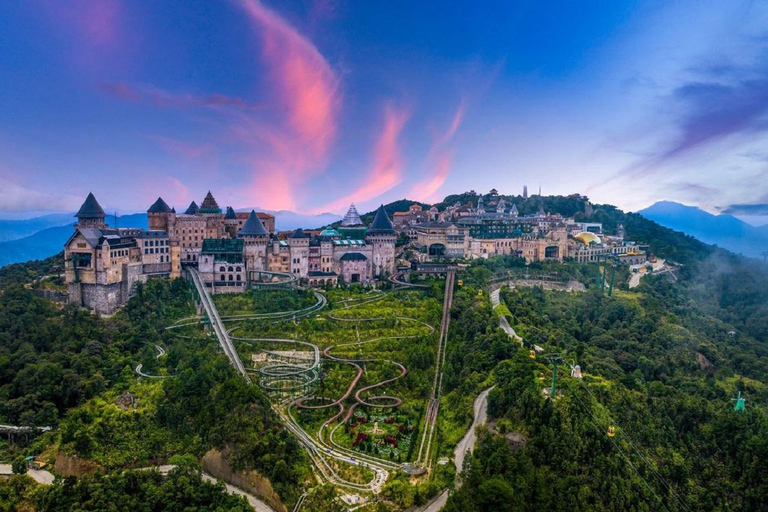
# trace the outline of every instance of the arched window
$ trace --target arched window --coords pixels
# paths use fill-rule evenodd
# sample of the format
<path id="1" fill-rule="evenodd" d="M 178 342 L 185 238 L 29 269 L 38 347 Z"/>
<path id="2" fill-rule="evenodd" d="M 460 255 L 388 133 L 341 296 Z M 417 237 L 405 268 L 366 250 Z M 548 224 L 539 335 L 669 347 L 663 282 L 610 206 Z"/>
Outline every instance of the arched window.
<path id="1" fill-rule="evenodd" d="M 231 275 L 229 275 L 229 281 L 233 281 L 233 276 Z"/>
<path id="2" fill-rule="evenodd" d="M 222 272 L 224 272 L 226 270 L 224 266 L 221 266 L 219 270 Z"/>
<path id="3" fill-rule="evenodd" d="M 220 278 L 221 281 L 225 281 L 225 276 L 223 275 L 221 275 Z"/>
<path id="4" fill-rule="evenodd" d="M 237 281 L 241 281 L 241 275 L 239 274 L 237 274 L 236 279 Z"/>
<path id="5" fill-rule="evenodd" d="M 233 267 L 231 265 L 229 268 L 228 266 L 228 271 L 230 272 L 234 271 Z"/>
<path id="6" fill-rule="evenodd" d="M 239 266 L 237 266 L 236 269 L 237 272 L 241 272 L 241 267 Z"/>

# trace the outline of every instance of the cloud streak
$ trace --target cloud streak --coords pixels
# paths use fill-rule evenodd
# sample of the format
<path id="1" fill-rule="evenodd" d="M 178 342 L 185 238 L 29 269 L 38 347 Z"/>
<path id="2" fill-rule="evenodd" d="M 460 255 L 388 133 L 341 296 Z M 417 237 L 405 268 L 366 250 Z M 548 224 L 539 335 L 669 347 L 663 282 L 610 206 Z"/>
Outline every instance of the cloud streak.
<path id="1" fill-rule="evenodd" d="M 241 4 L 248 14 L 263 42 L 262 57 L 270 69 L 269 77 L 273 85 L 275 94 L 286 112 L 289 127 L 310 149 L 316 158 L 324 157 L 335 139 L 338 126 L 338 115 L 342 101 L 340 82 L 324 57 L 312 43 L 275 12 L 267 8 L 259 0 L 241 0 Z"/>
<path id="2" fill-rule="evenodd" d="M 220 94 L 200 95 L 185 93 L 175 93 L 152 86 L 143 84 L 137 85 L 132 85 L 122 82 L 100 84 L 100 90 L 105 93 L 124 100 L 139 103 L 144 103 L 163 108 L 233 108 L 247 110 L 262 108 L 262 104 L 249 102 L 239 97 L 232 97 Z"/>
<path id="3" fill-rule="evenodd" d="M 363 203 L 379 196 L 391 189 L 402 181 L 404 162 L 398 142 L 399 137 L 410 116 L 410 110 L 406 108 L 399 108 L 387 103 L 384 108 L 384 123 L 375 145 L 372 165 L 365 182 L 351 193 L 320 207 L 315 209 L 314 213 L 339 211 L 345 208 L 352 202 Z"/>
<path id="4" fill-rule="evenodd" d="M 449 176 L 455 152 L 451 146 L 453 140 L 464 118 L 467 103 L 462 99 L 458 106 L 446 131 L 435 139 L 430 149 L 428 157 L 430 177 L 415 184 L 409 193 L 409 197 L 413 197 L 420 201 L 433 202 L 437 201 L 437 193 Z"/>
<path id="5" fill-rule="evenodd" d="M 82 201 L 82 197 L 78 197 L 73 195 L 57 193 L 51 194 L 45 193 L 38 190 L 26 187 L 2 177 L 0 177 L 0 211 L 5 212 L 46 211 L 68 211 L 76 209 Z"/>

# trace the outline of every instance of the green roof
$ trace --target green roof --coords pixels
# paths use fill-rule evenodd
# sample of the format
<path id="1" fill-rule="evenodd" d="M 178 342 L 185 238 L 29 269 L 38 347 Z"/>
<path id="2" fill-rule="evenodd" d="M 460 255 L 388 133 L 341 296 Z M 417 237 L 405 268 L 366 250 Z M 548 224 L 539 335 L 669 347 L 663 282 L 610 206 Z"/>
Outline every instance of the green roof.
<path id="1" fill-rule="evenodd" d="M 244 245 L 244 241 L 241 239 L 225 238 L 219 239 L 204 239 L 203 242 L 202 253 L 214 254 L 233 253 L 242 253 Z"/>

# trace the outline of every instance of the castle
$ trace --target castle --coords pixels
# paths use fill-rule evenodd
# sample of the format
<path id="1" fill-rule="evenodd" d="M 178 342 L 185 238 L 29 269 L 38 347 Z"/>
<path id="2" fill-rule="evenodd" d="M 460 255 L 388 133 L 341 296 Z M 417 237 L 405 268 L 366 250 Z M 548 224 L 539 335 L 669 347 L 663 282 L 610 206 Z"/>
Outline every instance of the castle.
<path id="1" fill-rule="evenodd" d="M 333 285 L 340 281 L 348 283 L 365 282 L 394 274 L 396 232 L 383 206 L 378 209 L 370 226 L 364 226 L 353 204 L 338 230 L 329 229 L 310 234 L 298 229 L 284 237 L 277 237 L 273 216 L 262 212 L 237 213 L 229 206 L 224 213 L 209 191 L 200 206 L 193 202 L 182 215 L 160 198 L 147 209 L 148 228 L 110 228 L 106 223 L 106 214 L 91 192 L 75 216 L 78 220 L 74 232 L 65 245 L 65 273 L 70 301 L 89 308 L 101 314 L 110 314 L 127 301 L 135 284 L 153 277 L 179 277 L 184 267 L 196 268 L 205 284 L 214 293 L 242 292 L 252 283 L 269 279 L 277 273 L 288 274 L 311 285 Z"/>

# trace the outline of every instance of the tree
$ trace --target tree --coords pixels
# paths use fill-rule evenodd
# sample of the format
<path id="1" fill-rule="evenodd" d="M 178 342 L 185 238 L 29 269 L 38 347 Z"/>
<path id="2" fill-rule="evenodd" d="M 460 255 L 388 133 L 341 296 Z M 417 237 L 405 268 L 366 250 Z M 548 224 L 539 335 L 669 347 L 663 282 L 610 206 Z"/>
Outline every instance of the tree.
<path id="1" fill-rule="evenodd" d="M 24 456 L 19 455 L 13 460 L 12 465 L 12 471 L 14 474 L 21 475 L 26 474 L 28 470 L 28 465 L 26 460 Z"/>

